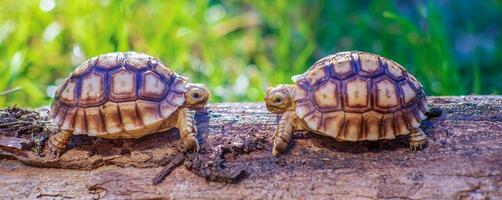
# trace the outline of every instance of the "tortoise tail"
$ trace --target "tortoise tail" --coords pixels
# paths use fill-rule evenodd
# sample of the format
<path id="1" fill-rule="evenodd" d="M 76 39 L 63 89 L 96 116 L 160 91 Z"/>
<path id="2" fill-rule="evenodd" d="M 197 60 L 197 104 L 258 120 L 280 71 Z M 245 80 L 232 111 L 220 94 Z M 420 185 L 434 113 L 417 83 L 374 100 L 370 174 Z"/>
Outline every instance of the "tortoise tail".
<path id="1" fill-rule="evenodd" d="M 443 109 L 437 108 L 432 108 L 429 110 L 430 111 L 424 114 L 430 119 L 431 118 L 435 118 L 441 116 L 443 111 L 441 110 Z"/>

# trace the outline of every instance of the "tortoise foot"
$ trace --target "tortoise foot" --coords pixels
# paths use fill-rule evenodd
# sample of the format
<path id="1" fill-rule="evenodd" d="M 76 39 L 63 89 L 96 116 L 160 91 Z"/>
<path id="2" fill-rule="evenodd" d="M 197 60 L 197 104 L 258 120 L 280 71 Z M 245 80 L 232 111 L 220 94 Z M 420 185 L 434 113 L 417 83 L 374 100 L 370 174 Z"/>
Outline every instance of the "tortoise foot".
<path id="1" fill-rule="evenodd" d="M 68 131 L 62 131 L 54 135 L 49 139 L 48 144 L 48 152 L 50 157 L 53 158 L 59 158 L 63 153 L 66 147 L 66 146 L 69 142 L 71 135 L 72 137 L 72 132 Z"/>
<path id="2" fill-rule="evenodd" d="M 419 128 L 414 129 L 409 135 L 409 146 L 412 151 L 415 151 L 422 150 L 425 145 L 427 142 L 427 137 L 423 131 Z"/>

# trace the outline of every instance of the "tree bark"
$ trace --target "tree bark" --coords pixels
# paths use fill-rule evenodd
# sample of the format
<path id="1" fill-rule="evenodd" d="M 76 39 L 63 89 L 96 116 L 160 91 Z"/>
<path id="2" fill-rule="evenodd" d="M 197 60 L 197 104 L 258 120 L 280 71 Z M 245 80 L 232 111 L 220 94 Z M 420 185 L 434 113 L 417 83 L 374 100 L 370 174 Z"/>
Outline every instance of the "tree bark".
<path id="1" fill-rule="evenodd" d="M 42 198 L 53 199 L 75 198 L 80 199 L 293 199 L 502 199 L 502 96 L 467 96 L 463 97 L 433 97 L 428 99 L 432 107 L 442 108 L 442 116 L 422 122 L 422 128 L 429 138 L 428 146 L 423 151 L 413 152 L 409 150 L 406 137 L 372 142 L 337 142 L 331 138 L 304 132 L 295 133 L 293 141 L 286 153 L 278 157 L 271 156 L 273 131 L 280 117 L 267 111 L 262 103 L 232 103 L 210 104 L 206 110 L 195 113 L 201 147 L 201 152 L 184 155 L 184 164 L 174 170 L 159 185 L 153 185 L 152 181 L 165 165 L 172 167 L 177 165 L 169 164 L 171 157 L 179 163 L 179 134 L 175 130 L 130 140 L 106 140 L 74 135 L 68 149 L 59 160 L 52 160 L 38 155 L 17 145 L 0 147 L 0 199 Z"/>

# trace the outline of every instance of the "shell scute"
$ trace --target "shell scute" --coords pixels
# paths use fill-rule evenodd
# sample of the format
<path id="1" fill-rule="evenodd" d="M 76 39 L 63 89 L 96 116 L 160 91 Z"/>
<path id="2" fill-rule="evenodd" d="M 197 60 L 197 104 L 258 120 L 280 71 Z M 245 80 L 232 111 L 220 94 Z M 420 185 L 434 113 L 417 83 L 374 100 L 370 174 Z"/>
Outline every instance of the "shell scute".
<path id="1" fill-rule="evenodd" d="M 419 109 L 424 113 L 426 113 L 430 111 L 430 108 L 426 100 L 426 98 L 424 93 L 422 90 L 422 95 L 419 99 L 418 101 Z"/>
<path id="2" fill-rule="evenodd" d="M 183 105 L 184 101 L 185 101 L 184 94 L 180 93 L 173 92 L 169 92 L 169 94 L 167 96 L 166 100 L 170 102 L 171 104 L 172 105 L 179 106 Z"/>
<path id="3" fill-rule="evenodd" d="M 141 53 L 132 52 L 128 52 L 125 56 L 126 58 L 124 62 L 126 66 L 138 69 L 145 68 L 149 66 L 150 60 L 153 58 L 151 57 Z"/>
<path id="4" fill-rule="evenodd" d="M 184 94 L 187 90 L 186 84 L 187 80 L 185 78 L 181 77 L 176 77 L 172 84 L 171 85 L 171 89 L 168 94 L 166 99 L 170 104 L 176 106 L 182 106 L 185 100 Z"/>
<path id="5" fill-rule="evenodd" d="M 361 77 L 356 76 L 356 77 L 350 79 L 345 81 L 344 100 L 344 110 L 351 112 L 359 112 L 359 113 L 367 111 L 371 108 L 370 105 L 370 85 L 368 79 Z"/>
<path id="6" fill-rule="evenodd" d="M 170 69 L 165 66 L 166 65 L 160 64 L 156 64 L 154 68 L 156 72 L 163 76 L 166 79 L 171 79 L 171 78 L 175 73 Z"/>
<path id="7" fill-rule="evenodd" d="M 321 109 L 334 110 L 338 109 L 338 110 L 342 108 L 340 101 L 341 103 L 341 101 L 338 94 L 340 93 L 340 85 L 339 81 L 333 80 L 331 80 L 326 82 L 317 88 L 313 91 L 313 95 L 314 101 L 319 108 Z"/>
<path id="8" fill-rule="evenodd" d="M 322 115 L 321 113 L 317 111 L 313 111 L 313 112 L 308 113 L 304 118 L 307 123 L 308 127 L 314 130 L 318 130 L 319 127 L 321 123 Z"/>
<path id="9" fill-rule="evenodd" d="M 292 100 L 298 101 L 302 101 L 306 100 L 307 97 L 308 99 L 308 93 L 307 89 L 303 86 L 298 85 L 297 90 L 295 92 L 294 99 Z"/>
<path id="10" fill-rule="evenodd" d="M 396 135 L 405 135 L 409 133 L 408 125 L 405 117 L 402 111 L 401 110 L 399 111 L 394 112 L 394 120 L 396 127 Z"/>
<path id="11" fill-rule="evenodd" d="M 343 133 L 338 136 L 339 139 L 347 141 L 356 141 L 359 139 L 361 131 L 362 123 L 362 115 L 358 113 L 345 113 L 345 122 L 344 129 Z"/>
<path id="12" fill-rule="evenodd" d="M 63 105 L 59 105 L 58 108 L 57 112 L 54 115 L 54 122 L 55 122 L 62 125 L 64 123 L 67 107 Z"/>
<path id="13" fill-rule="evenodd" d="M 56 116 L 61 106 L 61 103 L 59 101 L 55 101 L 53 102 L 52 102 L 50 110 L 48 114 L 49 114 L 50 118 L 54 119 Z"/>
<path id="14" fill-rule="evenodd" d="M 398 95 L 397 83 L 387 76 L 383 76 L 381 77 L 373 80 L 373 85 L 375 85 L 375 97 L 374 95 L 375 103 L 375 110 L 377 110 L 381 112 L 388 112 L 400 108 L 400 98 Z"/>
<path id="15" fill-rule="evenodd" d="M 131 101 L 136 99 L 136 74 L 134 71 L 130 71 L 125 68 L 121 68 L 117 70 L 112 72 L 111 73 L 110 77 L 111 87 L 110 96 L 110 100 L 115 101 Z"/>
<path id="16" fill-rule="evenodd" d="M 105 79 L 104 74 L 97 72 L 91 72 L 91 73 L 84 77 L 82 77 L 81 84 L 81 92 L 79 102 L 79 104 L 86 106 L 93 105 L 98 105 L 103 102 L 106 98 L 106 96 L 104 92 L 105 88 Z"/>
<path id="17" fill-rule="evenodd" d="M 67 104 L 68 105 L 73 105 L 77 103 L 76 95 L 77 91 L 76 92 L 77 81 L 73 79 L 69 79 L 64 86 L 60 87 L 64 89 L 62 89 L 59 95 L 60 96 L 60 100 Z"/>
<path id="18" fill-rule="evenodd" d="M 63 91 L 66 87 L 67 82 L 70 80 L 70 77 L 68 77 L 66 78 L 58 84 L 57 88 L 55 92 L 55 97 L 60 97 Z"/>
<path id="19" fill-rule="evenodd" d="M 408 73 L 408 77 L 410 82 L 411 82 L 414 87 L 415 90 L 418 91 L 422 90 L 422 86 L 420 82 L 412 75 Z"/>
<path id="20" fill-rule="evenodd" d="M 306 80 L 310 83 L 309 84 L 313 86 L 318 84 L 320 82 L 327 77 L 328 77 L 326 71 L 324 67 L 317 67 L 310 71 L 305 75 Z M 320 65 L 324 63 L 324 62 L 320 63 L 318 64 Z"/>
<path id="21" fill-rule="evenodd" d="M 363 136 L 358 139 L 367 140 L 374 141 L 380 139 L 380 131 L 383 115 L 383 114 L 374 111 L 370 111 L 363 114 L 363 121 L 364 119 L 363 126 Z"/>
<path id="22" fill-rule="evenodd" d="M 345 112 L 341 111 L 325 113 L 323 113 L 323 120 L 319 129 L 322 132 L 329 136 L 334 137 L 332 138 L 337 138 L 338 136 L 342 131 L 345 118 Z"/>
<path id="23" fill-rule="evenodd" d="M 73 129 L 74 125 L 75 116 L 77 111 L 77 107 L 68 107 L 68 109 L 66 111 L 63 123 L 60 128 L 63 130 L 69 130 Z"/>
<path id="24" fill-rule="evenodd" d="M 171 85 L 171 90 L 179 93 L 183 93 L 187 91 L 187 86 L 186 88 L 187 80 L 187 79 L 183 77 L 179 76 L 177 77 L 176 77 Z"/>
<path id="25" fill-rule="evenodd" d="M 378 76 L 384 72 L 384 70 L 382 66 L 382 62 L 379 56 L 377 56 L 370 54 L 362 54 L 360 55 L 359 56 L 359 64 L 361 68 L 361 72 L 360 70 L 361 75 L 368 77 L 374 77 Z"/>
<path id="26" fill-rule="evenodd" d="M 108 134 L 115 134 L 120 132 L 123 131 L 123 127 L 119 112 L 118 103 L 108 102 L 102 106 L 100 111 L 103 115 L 104 122 L 106 130 Z"/>
<path id="27" fill-rule="evenodd" d="M 298 102 L 296 108 L 296 113 L 298 117 L 302 119 L 308 114 L 314 111 L 315 109 L 315 108 L 311 101 L 307 101 L 305 102 Z"/>
<path id="28" fill-rule="evenodd" d="M 76 136 L 77 135 L 85 134 L 87 130 L 86 120 L 85 109 L 83 108 L 77 108 L 76 117 L 75 115 L 74 124 L 73 130 L 75 131 L 73 132 Z"/>
<path id="29" fill-rule="evenodd" d="M 333 64 L 329 65 L 332 69 L 329 70 L 333 73 L 331 75 L 339 79 L 344 79 L 354 75 L 356 72 L 356 70 L 354 66 L 354 62 L 351 57 L 350 54 L 345 54 L 338 56 L 334 56 L 331 58 Z"/>
<path id="30" fill-rule="evenodd" d="M 101 55 L 97 57 L 95 65 L 98 67 L 105 69 L 109 69 L 117 67 L 122 65 L 121 62 L 123 56 L 122 53 L 106 53 L 108 54 Z"/>
<path id="31" fill-rule="evenodd" d="M 403 77 L 404 79 L 405 72 L 403 68 L 398 64 L 392 61 L 388 60 L 384 61 L 386 62 L 387 70 L 387 74 L 395 80 L 401 80 Z"/>
<path id="32" fill-rule="evenodd" d="M 124 128 L 126 132 L 129 132 L 140 128 L 144 125 L 138 113 L 137 106 L 135 101 L 131 101 L 133 102 L 122 102 L 118 104 L 122 123 Z"/>
<path id="33" fill-rule="evenodd" d="M 86 61 L 85 61 L 79 66 L 75 69 L 72 75 L 72 77 L 76 77 L 80 76 L 85 73 L 91 70 L 93 66 L 95 66 L 96 61 L 97 57 L 95 57 L 90 59 Z"/>
<path id="34" fill-rule="evenodd" d="M 403 113 L 406 119 L 407 124 L 407 128 L 408 126 L 410 130 L 411 129 L 416 128 L 420 126 L 420 121 L 421 121 L 420 117 L 416 114 L 415 110 L 417 110 L 416 108 L 412 107 L 410 108 L 403 109 Z"/>
<path id="35" fill-rule="evenodd" d="M 382 130 L 380 131 L 379 138 L 382 139 L 394 139 L 396 134 L 396 124 L 394 120 L 394 113 L 387 113 L 389 114 L 384 114 L 382 120 Z"/>
<path id="36" fill-rule="evenodd" d="M 90 107 L 85 109 L 86 118 L 87 126 L 87 134 L 91 136 L 101 135 L 103 134 L 107 134 L 103 121 L 100 110 L 100 107 Z"/>
<path id="37" fill-rule="evenodd" d="M 177 107 L 177 106 L 172 104 L 167 100 L 165 100 L 161 102 L 159 106 L 161 116 L 163 117 L 167 117 L 174 113 L 176 111 Z"/>
<path id="38" fill-rule="evenodd" d="M 401 92 L 400 91 L 402 103 L 404 105 L 409 105 L 415 102 L 417 96 L 417 92 L 412 88 L 411 84 L 407 81 L 403 81 L 399 83 L 399 85 Z"/>
<path id="39" fill-rule="evenodd" d="M 140 91 L 139 89 L 139 94 L 141 97 L 157 101 L 162 97 L 164 96 L 167 91 L 166 90 L 166 85 L 158 75 L 151 71 L 146 71 L 142 76 L 142 83 Z"/>
<path id="40" fill-rule="evenodd" d="M 137 106 L 139 113 L 144 125 L 147 127 L 151 126 L 155 124 L 160 121 L 161 117 L 158 103 L 150 101 L 140 100 L 137 101 Z"/>

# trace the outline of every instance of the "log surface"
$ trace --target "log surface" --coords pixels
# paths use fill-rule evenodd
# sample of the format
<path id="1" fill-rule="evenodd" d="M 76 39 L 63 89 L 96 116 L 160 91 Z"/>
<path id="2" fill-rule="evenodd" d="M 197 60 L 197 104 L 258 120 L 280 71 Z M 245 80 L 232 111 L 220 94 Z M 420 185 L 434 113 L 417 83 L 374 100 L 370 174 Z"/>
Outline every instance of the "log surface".
<path id="1" fill-rule="evenodd" d="M 423 151 L 412 152 L 408 149 L 406 137 L 373 142 L 337 142 L 331 138 L 303 132 L 296 133 L 290 148 L 285 154 L 276 158 L 271 155 L 273 129 L 281 117 L 270 113 L 260 103 L 234 103 L 210 104 L 206 111 L 195 113 L 202 150 L 185 161 L 185 165 L 178 167 L 158 185 L 152 185 L 152 180 L 163 168 L 163 159 L 176 154 L 179 136 L 176 130 L 160 133 L 134 140 L 107 140 L 74 136 L 67 152 L 58 160 L 48 160 L 26 150 L 0 148 L 0 199 L 42 198 L 51 199 L 244 199 L 502 199 L 502 96 L 469 96 L 465 97 L 429 97 L 430 106 L 443 109 L 443 113 L 440 117 L 422 122 L 422 128 L 429 137 L 429 144 Z M 238 170 L 245 170 L 246 177 L 234 184 L 209 181 L 217 173 L 213 169 L 217 160 L 224 162 L 220 165 L 223 174 Z"/>

